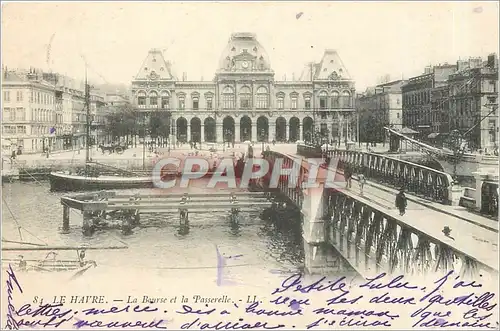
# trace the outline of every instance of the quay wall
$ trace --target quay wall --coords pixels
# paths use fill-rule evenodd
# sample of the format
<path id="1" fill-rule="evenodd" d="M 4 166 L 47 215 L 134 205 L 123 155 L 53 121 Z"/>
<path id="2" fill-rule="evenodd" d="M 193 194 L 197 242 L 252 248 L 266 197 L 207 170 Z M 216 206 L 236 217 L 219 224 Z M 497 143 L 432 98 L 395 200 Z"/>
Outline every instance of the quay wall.
<path id="1" fill-rule="evenodd" d="M 47 177 L 50 172 L 57 171 L 75 171 L 85 166 L 85 161 L 81 159 L 43 159 L 41 160 L 19 160 L 8 166 L 4 165 L 2 172 L 2 180 L 5 181 L 19 180 L 28 181 L 43 179 Z M 114 173 L 113 168 L 117 168 L 123 170 L 131 171 L 140 175 L 146 175 L 151 173 L 154 164 L 152 160 L 147 160 L 143 163 L 142 158 L 112 159 L 100 159 L 96 158 L 92 161 L 104 165 L 104 170 L 109 169 L 110 174 Z"/>

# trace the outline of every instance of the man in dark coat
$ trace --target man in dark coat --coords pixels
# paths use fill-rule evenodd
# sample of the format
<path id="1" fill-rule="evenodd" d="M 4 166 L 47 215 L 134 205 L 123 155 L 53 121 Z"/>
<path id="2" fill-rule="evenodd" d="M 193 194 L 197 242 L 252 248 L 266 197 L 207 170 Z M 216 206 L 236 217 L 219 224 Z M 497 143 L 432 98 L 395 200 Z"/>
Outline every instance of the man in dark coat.
<path id="1" fill-rule="evenodd" d="M 351 169 L 350 165 L 346 164 L 345 168 L 344 169 L 344 176 L 346 183 L 346 188 L 351 188 L 352 173 L 352 169 Z"/>
<path id="2" fill-rule="evenodd" d="M 400 215 L 401 216 L 402 216 L 406 213 L 405 212 L 407 205 L 407 199 L 404 193 L 404 189 L 402 187 L 399 192 L 396 196 L 395 204 L 398 209 L 399 209 Z"/>

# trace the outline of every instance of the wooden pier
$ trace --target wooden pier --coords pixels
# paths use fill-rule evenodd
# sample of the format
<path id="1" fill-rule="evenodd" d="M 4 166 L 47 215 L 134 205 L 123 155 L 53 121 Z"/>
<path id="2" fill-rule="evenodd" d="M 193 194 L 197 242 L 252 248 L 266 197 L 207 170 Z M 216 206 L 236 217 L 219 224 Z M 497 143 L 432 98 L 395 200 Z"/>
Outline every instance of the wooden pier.
<path id="1" fill-rule="evenodd" d="M 255 192 L 236 192 L 218 193 L 210 192 L 198 194 L 118 194 L 112 191 L 102 191 L 62 197 L 60 202 L 63 206 L 63 222 L 62 227 L 63 233 L 68 233 L 70 229 L 70 209 L 79 210 L 83 216 L 82 228 L 84 235 L 91 235 L 97 227 L 108 219 L 121 222 L 121 228 L 124 233 L 129 233 L 131 229 L 140 224 L 140 215 L 150 213 L 179 213 L 180 226 L 187 226 L 189 221 L 189 213 L 230 212 L 231 221 L 236 223 L 238 213 L 242 211 L 253 211 L 257 208 L 271 207 L 273 203 L 265 193 Z"/>

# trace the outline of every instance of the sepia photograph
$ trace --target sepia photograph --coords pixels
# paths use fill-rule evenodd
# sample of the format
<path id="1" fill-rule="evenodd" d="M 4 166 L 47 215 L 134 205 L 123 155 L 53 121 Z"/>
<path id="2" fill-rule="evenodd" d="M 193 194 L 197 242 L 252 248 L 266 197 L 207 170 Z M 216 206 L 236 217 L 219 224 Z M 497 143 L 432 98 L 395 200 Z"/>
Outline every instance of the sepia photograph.
<path id="1" fill-rule="evenodd" d="M 2 1 L 1 18 L 1 127 L 2 155 L 1 258 L 1 330 L 5 329 L 155 329 L 186 330 L 479 329 L 499 329 L 498 278 L 499 119 L 498 115 L 499 7 L 498 1 L 249 1 L 245 2 L 105 1 Z"/>

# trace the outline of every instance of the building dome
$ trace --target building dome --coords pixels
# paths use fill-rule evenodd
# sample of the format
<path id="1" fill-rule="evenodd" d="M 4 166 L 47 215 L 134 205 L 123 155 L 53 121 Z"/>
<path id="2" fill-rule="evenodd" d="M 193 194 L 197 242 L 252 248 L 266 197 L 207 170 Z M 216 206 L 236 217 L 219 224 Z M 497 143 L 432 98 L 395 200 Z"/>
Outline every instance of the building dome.
<path id="1" fill-rule="evenodd" d="M 241 58 L 249 59 L 252 60 L 253 68 L 255 70 L 270 70 L 270 62 L 266 51 L 257 40 L 254 33 L 241 32 L 239 33 L 233 33 L 227 45 L 222 53 L 219 64 L 219 71 L 226 71 L 231 70 L 234 66 L 234 60 Z"/>

